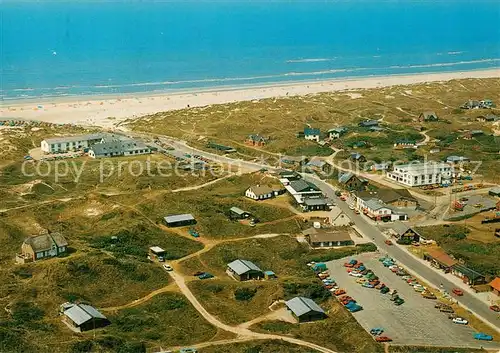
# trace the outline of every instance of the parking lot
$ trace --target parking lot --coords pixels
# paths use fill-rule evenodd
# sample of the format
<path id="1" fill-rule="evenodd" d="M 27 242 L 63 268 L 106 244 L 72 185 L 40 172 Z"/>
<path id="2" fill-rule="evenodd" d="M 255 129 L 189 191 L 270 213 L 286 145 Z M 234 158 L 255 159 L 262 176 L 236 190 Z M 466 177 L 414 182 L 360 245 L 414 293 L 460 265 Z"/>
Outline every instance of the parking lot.
<path id="1" fill-rule="evenodd" d="M 345 289 L 347 293 L 364 308 L 360 311 L 352 314 L 365 330 L 369 331 L 373 328 L 380 327 L 384 329 L 383 335 L 390 337 L 395 344 L 457 347 L 480 348 L 478 347 L 491 348 L 500 346 L 497 342 L 476 341 L 473 337 L 474 330 L 467 325 L 454 324 L 447 314 L 435 309 L 436 300 L 425 299 L 408 284 L 379 261 L 380 254 L 374 253 L 366 253 L 353 257 L 359 261 L 363 262 L 366 268 L 373 270 L 381 282 L 387 285 L 391 290 L 396 289 L 399 295 L 405 302 L 398 307 L 390 299 L 390 294 L 381 294 L 376 288 L 366 288 L 355 282 L 356 278 L 349 275 L 343 265 L 348 259 L 342 259 L 329 262 L 327 264 L 331 276 L 341 288 Z"/>

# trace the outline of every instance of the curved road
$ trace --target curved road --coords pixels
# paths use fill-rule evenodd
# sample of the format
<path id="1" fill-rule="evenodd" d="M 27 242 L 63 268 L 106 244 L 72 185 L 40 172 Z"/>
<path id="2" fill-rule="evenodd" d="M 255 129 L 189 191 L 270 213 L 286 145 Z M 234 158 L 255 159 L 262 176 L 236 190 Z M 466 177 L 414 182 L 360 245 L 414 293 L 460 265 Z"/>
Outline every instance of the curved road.
<path id="1" fill-rule="evenodd" d="M 422 278 L 428 283 L 437 288 L 442 288 L 448 292 L 451 293 L 455 285 L 444 276 L 420 261 L 412 255 L 406 252 L 397 246 L 389 246 L 385 244 L 386 237 L 381 232 L 378 228 L 367 222 L 361 215 L 357 215 L 350 209 L 346 203 L 341 201 L 335 194 L 335 189 L 329 184 L 312 175 L 304 174 L 303 178 L 308 181 L 315 183 L 323 192 L 326 196 L 336 201 L 337 205 L 352 219 L 361 232 L 372 237 L 374 242 L 380 250 L 385 252 L 417 276 Z M 197 154 L 204 157 L 218 162 L 227 164 L 238 165 L 245 169 L 254 170 L 259 170 L 263 168 L 275 171 L 279 169 L 277 168 L 263 164 L 241 160 L 237 160 L 197 149 L 189 146 L 184 142 L 164 136 L 160 138 L 173 147 L 189 154 Z M 487 305 L 468 292 L 464 291 L 464 295 L 460 297 L 456 298 L 459 303 L 497 331 L 500 332 L 500 315 L 490 310 Z"/>

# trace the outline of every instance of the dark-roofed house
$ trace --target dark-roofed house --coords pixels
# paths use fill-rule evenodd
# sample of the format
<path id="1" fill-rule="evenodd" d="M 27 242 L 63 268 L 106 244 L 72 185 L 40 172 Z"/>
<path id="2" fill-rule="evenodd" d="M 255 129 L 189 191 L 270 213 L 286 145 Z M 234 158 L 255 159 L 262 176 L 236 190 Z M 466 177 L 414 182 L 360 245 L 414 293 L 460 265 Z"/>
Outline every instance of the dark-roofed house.
<path id="1" fill-rule="evenodd" d="M 285 304 L 290 312 L 297 318 L 299 322 L 306 322 L 320 320 L 326 318 L 327 316 L 324 310 L 311 299 L 303 297 L 296 297 L 292 299 L 285 302 Z"/>
<path id="2" fill-rule="evenodd" d="M 166 225 L 169 227 L 177 227 L 191 225 L 196 224 L 196 221 L 194 217 L 190 214 L 182 214 L 178 215 L 171 215 L 164 217 L 165 226 Z"/>
<path id="3" fill-rule="evenodd" d="M 302 164 L 307 162 L 307 158 L 298 156 L 282 156 L 280 159 L 280 163 L 286 164 L 294 166 L 299 166 Z"/>
<path id="4" fill-rule="evenodd" d="M 252 262 L 247 260 L 237 259 L 227 265 L 227 272 L 230 276 L 242 281 L 254 279 L 260 279 L 264 278 L 264 274 L 262 270 L 256 265 Z"/>
<path id="5" fill-rule="evenodd" d="M 408 244 L 412 242 L 419 242 L 421 237 L 420 234 L 407 225 L 399 221 L 395 221 L 392 226 L 392 228 L 394 232 L 397 239 L 398 243 L 404 244 Z"/>
<path id="6" fill-rule="evenodd" d="M 500 187 L 495 187 L 491 189 L 490 188 L 489 195 L 494 196 L 500 197 Z"/>
<path id="7" fill-rule="evenodd" d="M 418 200 L 414 197 L 411 194 L 407 189 L 402 189 L 383 188 L 373 191 L 365 191 L 355 192 L 356 197 L 362 199 L 377 199 L 386 204 L 394 207 L 403 208 L 414 208 L 418 207 Z"/>
<path id="8" fill-rule="evenodd" d="M 59 233 L 47 233 L 49 232 L 36 236 L 32 236 L 24 240 L 24 241 L 21 247 L 21 254 L 16 254 L 16 262 L 23 263 L 31 262 L 46 258 L 54 257 L 67 252 L 68 241 Z"/>
<path id="9" fill-rule="evenodd" d="M 301 206 L 303 210 L 303 211 L 307 212 L 308 211 L 317 211 L 326 210 L 329 208 L 327 199 L 323 197 L 305 197 Z"/>
<path id="10" fill-rule="evenodd" d="M 264 200 L 269 199 L 275 196 L 273 189 L 265 185 L 255 185 L 257 186 L 252 186 L 248 188 L 245 192 L 245 196 L 251 199 L 256 200 Z"/>
<path id="11" fill-rule="evenodd" d="M 105 140 L 101 143 L 94 144 L 89 150 L 88 155 L 93 158 L 113 157 L 118 156 L 127 156 L 148 154 L 151 153 L 151 149 L 146 145 L 142 142 L 133 140 L 128 138 L 117 137 L 113 137 Z"/>
<path id="12" fill-rule="evenodd" d="M 306 127 L 308 128 L 304 128 L 304 138 L 307 140 L 312 140 L 318 142 L 319 142 L 320 138 L 320 129 L 316 128 L 310 128 Z"/>
<path id="13" fill-rule="evenodd" d="M 463 282 L 469 285 L 474 285 L 485 284 L 486 280 L 485 276 L 472 269 L 471 269 L 466 266 L 458 263 L 452 266 L 452 274 L 453 274 L 463 280 Z"/>
<path id="14" fill-rule="evenodd" d="M 251 216 L 251 215 L 249 212 L 245 211 L 240 208 L 236 207 L 231 207 L 229 211 L 232 219 L 245 219 Z"/>
<path id="15" fill-rule="evenodd" d="M 436 113 L 432 111 L 425 111 L 419 115 L 418 120 L 421 121 L 427 122 L 438 121 L 439 119 Z"/>
<path id="16" fill-rule="evenodd" d="M 349 172 L 345 172 L 347 173 L 340 174 L 338 180 L 339 184 L 345 188 L 345 189 L 352 190 L 360 190 L 364 188 L 363 182 L 354 174 Z"/>
<path id="17" fill-rule="evenodd" d="M 468 158 L 463 156 L 459 156 L 451 155 L 453 156 L 449 156 L 446 158 L 446 162 L 449 163 L 457 164 L 458 163 L 468 162 L 471 160 Z"/>
<path id="18" fill-rule="evenodd" d="M 359 162 L 366 162 L 366 157 L 359 153 L 351 153 L 350 158 L 352 161 Z"/>
<path id="19" fill-rule="evenodd" d="M 311 228 L 304 232 L 308 242 L 312 248 L 320 248 L 333 247 L 348 246 L 355 245 L 348 231 L 343 230 L 323 229 Z"/>
<path id="20" fill-rule="evenodd" d="M 452 258 L 447 254 L 442 251 L 438 250 L 428 249 L 424 254 L 424 260 L 430 261 L 432 265 L 443 270 L 447 273 L 452 271 L 453 266 L 457 264 L 457 261 Z"/>
<path id="21" fill-rule="evenodd" d="M 329 219 L 330 224 L 335 227 L 340 227 L 347 226 L 351 225 L 352 221 L 351 220 L 338 206 L 335 206 L 331 208 Z"/>
<path id="22" fill-rule="evenodd" d="M 476 119 L 477 121 L 482 122 L 493 122 L 499 120 L 499 119 L 496 115 L 492 114 L 489 114 L 485 116 L 478 116 Z"/>
<path id="23" fill-rule="evenodd" d="M 78 332 L 82 332 L 106 326 L 110 324 L 110 321 L 101 313 L 93 307 L 89 305 L 83 304 L 76 304 L 66 303 L 61 306 L 63 318 L 64 322 L 68 324 L 72 329 Z"/>
<path id="24" fill-rule="evenodd" d="M 322 195 L 322 193 L 320 189 L 314 184 L 309 182 L 302 179 L 298 179 L 300 180 L 296 180 L 290 181 L 290 182 L 287 189 L 293 194 L 310 195 Z"/>

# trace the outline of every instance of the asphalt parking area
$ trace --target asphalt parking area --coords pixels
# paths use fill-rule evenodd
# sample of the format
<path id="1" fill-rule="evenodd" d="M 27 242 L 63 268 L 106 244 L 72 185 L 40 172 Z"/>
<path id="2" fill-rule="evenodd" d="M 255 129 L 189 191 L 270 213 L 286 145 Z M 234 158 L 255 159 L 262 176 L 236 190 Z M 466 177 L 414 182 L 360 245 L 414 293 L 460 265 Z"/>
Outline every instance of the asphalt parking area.
<path id="1" fill-rule="evenodd" d="M 473 337 L 474 330 L 467 325 L 461 325 L 455 324 L 448 318 L 448 314 L 441 312 L 433 307 L 437 301 L 424 298 L 402 279 L 383 265 L 378 259 L 380 255 L 376 253 L 367 253 L 352 257 L 362 262 L 367 268 L 373 270 L 381 282 L 386 284 L 391 290 L 396 289 L 399 295 L 406 302 L 397 307 L 390 299 L 390 294 L 381 294 L 376 288 L 366 288 L 357 283 L 355 277 L 349 276 L 343 265 L 346 259 L 335 260 L 327 263 L 330 275 L 340 287 L 345 289 L 348 295 L 352 297 L 363 307 L 362 311 L 353 313 L 353 315 L 363 328 L 368 331 L 373 328 L 381 326 L 384 330 L 384 334 L 393 339 L 394 344 L 479 348 L 500 347 L 497 342 L 476 341 Z"/>

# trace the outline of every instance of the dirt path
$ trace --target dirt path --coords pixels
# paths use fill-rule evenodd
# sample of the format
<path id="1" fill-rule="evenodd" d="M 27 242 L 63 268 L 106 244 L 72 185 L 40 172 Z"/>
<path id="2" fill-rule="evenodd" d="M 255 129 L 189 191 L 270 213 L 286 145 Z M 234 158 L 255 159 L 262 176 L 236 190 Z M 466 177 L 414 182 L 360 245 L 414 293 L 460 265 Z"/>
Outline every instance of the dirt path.
<path id="1" fill-rule="evenodd" d="M 223 330 L 234 333 L 243 338 L 252 339 L 258 339 L 262 340 L 266 339 L 273 340 L 280 340 L 317 350 L 317 351 L 325 353 L 338 353 L 325 347 L 322 347 L 313 343 L 289 337 L 277 335 L 256 333 L 245 328 L 230 326 L 221 322 L 206 310 L 186 285 L 184 277 L 174 272 L 169 272 L 170 275 L 174 280 L 183 294 L 191 303 L 198 312 L 212 325 Z"/>
<path id="2" fill-rule="evenodd" d="M 148 301 L 157 295 L 167 292 L 172 292 L 177 290 L 177 286 L 175 286 L 175 283 L 171 283 L 171 284 L 156 290 L 143 297 L 126 304 L 120 306 L 104 308 L 101 308 L 98 310 L 106 312 L 118 311 L 124 309 L 131 308 L 142 304 Z"/>
<path id="3" fill-rule="evenodd" d="M 225 176 L 208 182 L 200 185 L 190 187 L 186 187 L 172 190 L 169 192 L 176 193 L 186 191 L 196 190 L 215 184 L 223 180 L 233 176 L 237 174 L 235 173 L 231 173 Z"/>

